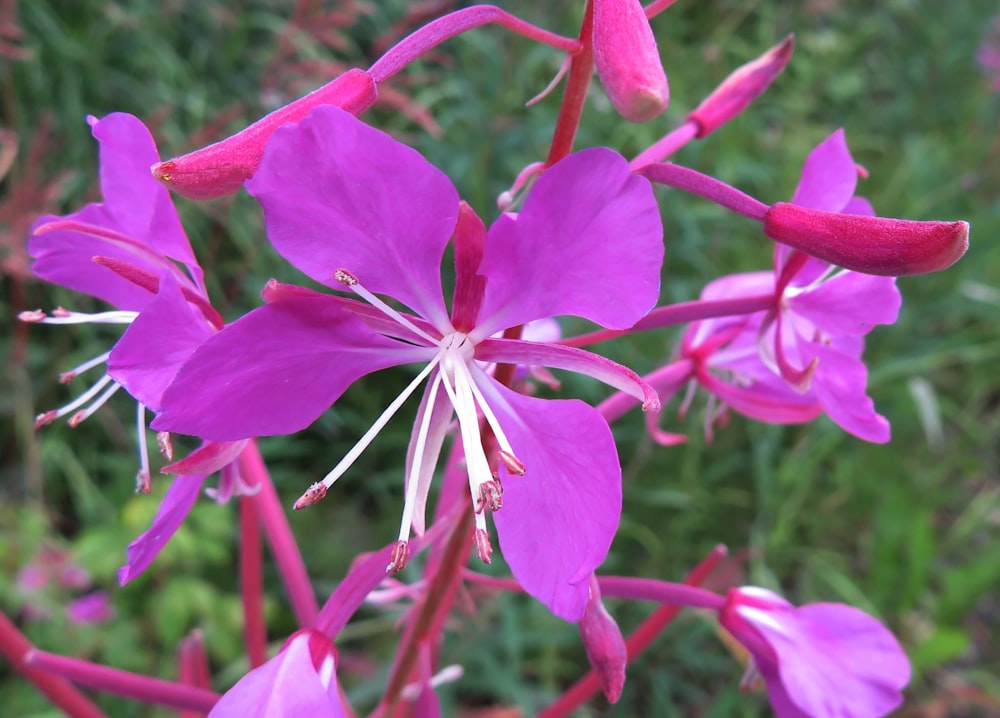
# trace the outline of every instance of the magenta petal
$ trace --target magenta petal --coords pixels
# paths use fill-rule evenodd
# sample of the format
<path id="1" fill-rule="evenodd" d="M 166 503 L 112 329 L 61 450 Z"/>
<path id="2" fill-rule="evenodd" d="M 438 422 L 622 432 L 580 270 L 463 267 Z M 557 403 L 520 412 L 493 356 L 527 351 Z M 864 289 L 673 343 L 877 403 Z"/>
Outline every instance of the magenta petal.
<path id="1" fill-rule="evenodd" d="M 169 272 L 161 275 L 159 292 L 131 324 L 112 350 L 108 362 L 109 375 L 124 386 L 131 395 L 147 407 L 158 411 L 163 393 L 182 365 L 200 345 L 213 335 L 214 331 L 200 312 L 186 301 L 175 278 Z"/>
<path id="2" fill-rule="evenodd" d="M 297 718 L 304 715 L 313 718 L 344 718 L 344 711 L 338 699 L 334 676 L 328 677 L 329 685 L 325 684 L 314 664 L 307 634 L 303 633 L 296 636 L 273 658 L 245 675 L 222 697 L 209 714 L 210 718 Z"/>
<path id="3" fill-rule="evenodd" d="M 206 475 L 182 475 L 176 477 L 166 493 L 149 529 L 134 540 L 127 548 L 127 563 L 119 569 L 118 576 L 119 584 L 124 585 L 137 577 L 145 571 L 183 522 L 198 496 Z"/>
<path id="4" fill-rule="evenodd" d="M 206 442 L 190 453 L 187 457 L 163 467 L 162 473 L 193 474 L 211 474 L 234 462 L 248 442 L 244 440 L 231 442 Z"/>
<path id="5" fill-rule="evenodd" d="M 848 149 L 843 129 L 838 129 L 813 149 L 804 164 L 799 183 L 791 200 L 793 204 L 820 210 L 835 212 L 842 211 L 854 195 L 858 174 L 856 165 Z"/>
<path id="6" fill-rule="evenodd" d="M 627 393 L 641 401 L 645 411 L 659 411 L 660 403 L 656 390 L 630 369 L 597 354 L 573 347 L 529 341 L 505 339 L 487 339 L 476 346 L 476 360 L 491 362 L 508 363 L 526 366 L 540 366 L 563 369 L 589 376 Z"/>
<path id="7" fill-rule="evenodd" d="M 501 550 L 514 575 L 527 592 L 543 603 L 556 615 L 571 622 L 582 618 L 588 599 L 588 576 L 604 561 L 618 525 L 621 512 L 621 471 L 610 427 L 597 411 L 579 400 L 544 400 L 517 394 L 481 374 L 476 378 L 517 455 L 526 468 L 524 476 L 511 476 L 501 464 L 504 491 L 502 508 L 494 514 Z"/>
<path id="8" fill-rule="evenodd" d="M 163 396 L 161 415 L 151 424 L 154 429 L 176 431 L 215 441 L 231 441 L 259 436 L 293 433 L 311 424 L 358 378 L 379 369 L 431 358 L 433 350 L 395 341 L 374 333 L 363 321 L 343 309 L 332 297 L 318 295 L 293 297 L 260 307 L 228 326 L 205 342 L 182 368 Z"/>
<path id="9" fill-rule="evenodd" d="M 817 398 L 830 418 L 847 431 L 864 440 L 876 443 L 885 443 L 890 440 L 891 432 L 889 421 L 875 411 L 874 402 L 866 393 L 867 369 L 861 360 L 821 344 L 809 344 L 807 350 L 820 359 L 812 384 L 812 392 Z"/>
<path id="10" fill-rule="evenodd" d="M 897 319 L 902 300 L 894 278 L 874 276 L 852 272 L 842 272 L 803 294 L 786 293 L 786 300 L 790 311 L 811 321 L 816 327 L 829 334 L 838 335 L 859 335 L 868 333 L 876 324 L 893 324 Z"/>
<path id="11" fill-rule="evenodd" d="M 369 291 L 394 297 L 439 326 L 448 325 L 440 277 L 441 257 L 458 219 L 459 198 L 449 179 L 417 152 L 333 106 L 319 106 L 297 125 L 286 125 L 274 132 L 257 173 L 246 184 L 248 192 L 259 200 L 264 209 L 268 237 L 279 253 L 314 280 L 339 290 L 344 288 L 333 276 L 338 268 L 351 272 Z"/>
<path id="12" fill-rule="evenodd" d="M 658 297 L 663 248 L 663 233 L 659 210 L 648 180 L 630 172 L 627 161 L 607 148 L 593 148 L 570 155 L 539 176 L 516 219 L 504 214 L 490 228 L 479 273 L 487 277 L 486 293 L 477 334 L 484 337 L 500 330 L 537 319 L 561 315 L 581 316 L 609 328 L 629 328 L 653 307 Z"/>
<path id="13" fill-rule="evenodd" d="M 160 254 L 179 260 L 197 273 L 196 281 L 201 287 L 201 273 L 168 191 L 150 172 L 150 166 L 161 161 L 154 140 L 141 120 L 126 113 L 113 113 L 100 120 L 92 122 L 92 133 L 100 144 L 100 181 L 105 202 L 122 232 L 147 243 Z"/>
<path id="14" fill-rule="evenodd" d="M 898 642 L 889 630 L 876 619 L 853 607 L 840 604 L 819 603 L 771 614 L 775 620 L 752 621 L 776 654 L 780 680 L 791 702 L 806 715 L 822 718 L 874 718 L 888 714 L 902 702 L 901 691 L 911 679 L 909 663 Z"/>

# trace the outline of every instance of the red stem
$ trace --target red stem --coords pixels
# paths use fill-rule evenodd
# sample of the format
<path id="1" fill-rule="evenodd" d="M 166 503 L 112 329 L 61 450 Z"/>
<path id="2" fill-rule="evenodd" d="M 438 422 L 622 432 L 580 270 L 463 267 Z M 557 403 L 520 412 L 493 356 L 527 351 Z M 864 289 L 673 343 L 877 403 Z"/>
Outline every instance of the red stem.
<path id="1" fill-rule="evenodd" d="M 551 166 L 571 153 L 577 130 L 579 126 L 587 91 L 590 85 L 594 69 L 594 58 L 592 40 L 593 8 L 593 0 L 588 0 L 578 39 L 579 49 L 572 59 L 566 86 L 557 120 L 547 161 L 547 165 Z"/>
<path id="2" fill-rule="evenodd" d="M 654 611 L 626 640 L 627 654 L 630 662 L 640 655 L 677 615 L 682 610 L 680 606 L 664 605 Z M 537 718 L 564 718 L 595 696 L 601 689 L 600 681 L 595 671 L 591 670 L 551 705 L 540 713 Z M 718 545 L 688 574 L 683 583 L 690 586 L 697 586 L 705 580 L 726 553 L 725 546 Z"/>
<path id="3" fill-rule="evenodd" d="M 239 501 L 240 517 L 240 582 L 244 619 L 244 638 L 250 669 L 256 668 L 267 661 L 267 637 L 263 606 L 262 542 L 255 503 L 257 498 L 250 496 L 242 496 Z"/>
<path id="4" fill-rule="evenodd" d="M 25 659 L 34 649 L 31 643 L 16 627 L 4 613 L 0 612 L 0 651 L 8 660 L 13 668 L 28 680 L 56 706 L 73 718 L 106 718 L 105 714 L 85 696 L 66 680 L 38 668 L 26 664 Z"/>
<path id="5" fill-rule="evenodd" d="M 250 485 L 260 485 L 260 492 L 255 498 L 255 506 L 280 574 L 285 585 L 293 611 L 300 626 L 305 628 L 314 626 L 320 610 L 299 549 L 268 472 L 255 441 L 249 441 L 240 456 L 240 471 Z"/>
<path id="6" fill-rule="evenodd" d="M 212 691 L 154 678 L 92 663 L 82 660 L 40 651 L 36 649 L 26 657 L 26 662 L 30 665 L 58 675 L 85 686 L 147 703 L 176 708 L 209 712 L 221 696 Z M 71 713 L 71 715 L 90 715 Z"/>
<path id="7" fill-rule="evenodd" d="M 204 689 L 211 689 L 209 667 L 202 634 L 199 630 L 194 630 L 182 641 L 179 648 L 179 682 L 186 685 Z M 202 718 L 207 714 L 202 711 L 182 710 L 178 718 Z"/>

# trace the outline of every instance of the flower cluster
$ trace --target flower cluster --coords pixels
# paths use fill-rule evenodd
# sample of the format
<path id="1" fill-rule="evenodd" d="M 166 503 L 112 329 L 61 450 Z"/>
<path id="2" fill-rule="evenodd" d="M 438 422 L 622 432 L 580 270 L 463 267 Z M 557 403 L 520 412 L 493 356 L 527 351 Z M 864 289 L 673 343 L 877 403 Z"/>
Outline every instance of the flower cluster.
<path id="1" fill-rule="evenodd" d="M 751 657 L 746 685 L 761 677 L 780 717 L 883 716 L 900 704 L 910 668 L 898 642 L 877 619 L 840 603 L 793 606 L 771 591 L 747 586 L 719 594 L 697 587 L 718 555 L 687 585 L 599 574 L 622 518 L 622 473 L 611 422 L 640 404 L 655 439 L 669 446 L 685 435 L 660 428 L 657 412 L 677 393 L 700 386 L 711 395 L 705 430 L 711 433 L 729 408 L 761 422 L 809 422 L 823 413 L 860 440 L 887 442 L 890 426 L 867 395 L 863 337 L 877 325 L 894 323 L 901 304 L 894 277 L 945 269 L 966 251 L 969 226 L 963 222 L 921 222 L 880 217 L 855 192 L 861 175 L 840 129 L 812 150 L 791 201 L 766 204 L 706 174 L 668 161 L 681 146 L 718 130 L 752 103 L 782 71 L 792 51 L 790 38 L 732 74 L 671 132 L 630 161 L 608 146 L 571 151 L 587 88 L 595 68 L 614 108 L 628 121 L 645 122 L 664 111 L 671 95 L 649 20 L 671 2 L 592 0 L 577 38 L 560 37 L 488 5 L 446 14 L 403 39 L 367 70 L 353 69 L 216 144 L 164 161 L 140 119 L 120 113 L 89 121 L 100 148 L 102 202 L 35 222 L 27 245 L 36 276 L 108 303 L 104 313 L 26 311 L 21 320 L 44 324 L 117 323 L 126 328 L 110 350 L 67 372 L 62 381 L 104 366 L 104 375 L 73 402 L 38 416 L 38 426 L 66 417 L 76 426 L 121 389 L 137 402 L 138 490 L 148 492 L 152 479 L 146 438 L 148 413 L 173 481 L 150 528 L 130 546 L 119 577 L 123 585 L 146 569 L 183 521 L 211 473 L 220 472 L 218 487 L 205 491 L 222 504 L 237 495 L 250 513 L 240 530 L 251 558 L 257 520 L 265 528 L 301 629 L 268 661 L 259 596 L 244 586 L 250 669 L 220 700 L 198 669 L 199 638 L 186 644 L 190 681 L 155 694 L 158 702 L 222 716 L 353 714 L 337 679 L 336 636 L 363 602 L 404 602 L 403 637 L 377 713 L 409 701 L 418 715 L 439 715 L 435 686 L 459 673 L 439 666 L 443 623 L 461 581 L 528 593 L 561 619 L 578 623 L 583 647 L 609 700 L 618 700 L 633 651 L 602 601 L 604 597 L 707 609 Z M 388 78 L 447 38 L 492 22 L 565 53 L 566 92 L 549 156 L 526 167 L 499 201 L 501 210 L 487 227 L 444 173 L 411 148 L 360 119 Z M 365 449 L 391 451 L 377 436 L 409 399 L 418 405 L 401 472 L 400 533 L 355 565 L 320 609 L 254 440 L 308 428 L 362 378 L 394 367 L 406 367 L 412 378 L 343 457 L 322 457 L 332 468 L 304 490 L 293 508 L 303 510 L 355 480 L 350 469 Z M 262 304 L 242 316 L 224 317 L 211 304 L 202 270 L 173 205 L 170 190 L 198 200 L 244 190 L 261 205 L 269 243 L 288 263 L 329 292 L 270 280 L 261 291 Z M 774 243 L 772 269 L 715 278 L 692 302 L 659 305 L 665 233 L 654 185 L 679 188 L 761 224 L 760 234 Z M 684 326 L 673 362 L 638 372 L 583 347 L 672 326 Z M 532 396 L 537 378 L 561 392 L 549 369 L 575 373 L 608 386 L 609 397 L 596 407 L 571 396 Z M 101 687 L 122 686 L 121 677 L 34 650 L 24 665 Z M 512 579 L 490 579 L 465 566 L 470 554 L 490 564 L 494 534 Z M 559 317 L 581 317 L 600 328 L 573 338 L 534 329 Z M 171 434 L 195 436 L 202 445 L 174 461 Z M 425 549 L 421 578 L 407 584 L 399 573 Z M 566 697 L 546 714 L 568 715 L 577 699 Z M 151 697 L 137 677 L 129 696 Z"/>

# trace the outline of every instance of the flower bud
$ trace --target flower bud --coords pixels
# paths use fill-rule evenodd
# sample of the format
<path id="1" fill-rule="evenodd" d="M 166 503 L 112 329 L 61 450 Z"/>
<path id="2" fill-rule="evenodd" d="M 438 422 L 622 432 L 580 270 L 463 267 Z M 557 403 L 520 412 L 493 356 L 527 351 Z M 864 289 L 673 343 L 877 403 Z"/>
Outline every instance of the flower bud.
<path id="1" fill-rule="evenodd" d="M 768 209 L 763 221 L 764 233 L 772 239 L 844 268 L 868 274 L 884 276 L 899 276 L 926 273 L 944 269 L 956 262 L 968 249 L 969 223 L 963 222 L 918 221 L 820 211 L 780 201 Z"/>
<path id="2" fill-rule="evenodd" d="M 793 51 L 794 37 L 790 34 L 783 42 L 767 51 L 760 57 L 742 66 L 733 72 L 686 118 L 698 126 L 696 138 L 703 138 L 738 115 L 769 87 L 772 82 L 784 69 Z"/>
<path id="3" fill-rule="evenodd" d="M 225 139 L 176 158 L 155 164 L 150 168 L 153 176 L 161 180 L 179 194 L 192 199 L 210 199 L 234 193 L 254 174 L 261 161 L 266 143 L 274 131 L 283 124 L 300 122 L 315 106 L 326 104 L 337 106 L 356 116 L 371 107 L 378 97 L 376 84 L 368 73 L 359 69 L 351 69 L 320 88 L 270 113 L 241 131 Z"/>
<path id="4" fill-rule="evenodd" d="M 616 703 L 622 692 L 625 680 L 625 671 L 628 660 L 626 646 L 618 625 L 606 610 L 601 600 L 597 582 L 592 575 L 590 584 L 591 592 L 584 614 L 578 625 L 581 637 L 588 659 L 599 680 L 606 698 L 611 703 Z"/>
<path id="5" fill-rule="evenodd" d="M 656 116 L 666 109 L 669 99 L 668 81 L 660 59 L 655 39 L 640 0 L 593 0 L 593 44 L 596 69 L 603 85 L 615 109 L 626 119 L 633 122 L 643 122 Z"/>

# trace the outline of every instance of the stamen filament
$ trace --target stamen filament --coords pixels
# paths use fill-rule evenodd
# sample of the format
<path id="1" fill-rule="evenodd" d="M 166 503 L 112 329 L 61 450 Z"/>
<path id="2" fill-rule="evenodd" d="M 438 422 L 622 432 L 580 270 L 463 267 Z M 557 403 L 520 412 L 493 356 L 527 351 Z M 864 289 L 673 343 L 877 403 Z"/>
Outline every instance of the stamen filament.
<path id="1" fill-rule="evenodd" d="M 355 276 L 346 270 L 338 269 L 335 273 L 335 278 L 354 293 L 432 345 L 438 345 L 440 340 L 434 338 L 416 326 L 397 311 L 363 287 Z"/>
<path id="2" fill-rule="evenodd" d="M 66 405 L 56 410 L 54 419 L 60 418 L 86 404 L 102 390 L 106 386 L 113 381 L 109 375 L 105 375 L 78 397 Z"/>
<path id="3" fill-rule="evenodd" d="M 473 395 L 496 438 L 500 449 L 506 452 L 516 458 L 516 455 L 509 441 L 504 433 L 498 420 L 495 414 L 471 375 L 470 368 L 464 363 L 459 365 L 458 369 L 463 372 Z"/>
<path id="4" fill-rule="evenodd" d="M 106 363 L 109 358 L 111 352 L 109 351 L 92 358 L 72 369 L 59 375 L 61 383 L 67 383 L 74 378 L 92 368 Z"/>
<path id="5" fill-rule="evenodd" d="M 141 402 L 137 402 L 136 430 L 139 455 L 139 470 L 136 477 L 136 493 L 150 493 L 151 487 L 151 476 L 148 445 L 146 438 L 145 407 Z"/>
<path id="6" fill-rule="evenodd" d="M 121 384 L 114 382 L 103 393 L 88 406 L 84 409 L 79 411 L 68 420 L 69 425 L 74 428 L 104 405 L 108 400 L 114 394 L 121 388 Z"/>
<path id="7" fill-rule="evenodd" d="M 334 468 L 320 482 L 328 488 L 349 469 L 388 422 L 422 382 L 439 363 L 443 352 L 439 352 L 382 413 L 376 421 Z"/>
<path id="8" fill-rule="evenodd" d="M 37 323 L 52 324 L 77 324 L 92 323 L 115 324 L 130 324 L 139 315 L 136 311 L 116 310 L 94 313 L 86 313 L 71 311 L 60 308 L 52 313 L 37 321 Z"/>

